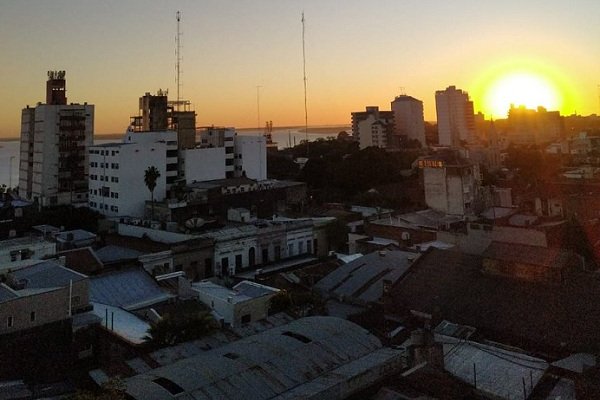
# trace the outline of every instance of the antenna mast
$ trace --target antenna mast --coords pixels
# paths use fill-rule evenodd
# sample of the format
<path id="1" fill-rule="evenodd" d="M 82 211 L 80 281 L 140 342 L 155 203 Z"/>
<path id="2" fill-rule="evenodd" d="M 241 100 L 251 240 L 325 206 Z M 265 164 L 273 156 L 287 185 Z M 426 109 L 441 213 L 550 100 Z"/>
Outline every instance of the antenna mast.
<path id="1" fill-rule="evenodd" d="M 180 64 L 182 60 L 181 55 L 181 45 L 180 38 L 181 34 L 180 27 L 181 14 L 179 10 L 176 13 L 177 26 L 176 43 L 176 87 L 177 101 L 175 106 L 177 111 L 179 111 L 179 107 L 181 100 L 180 93 L 181 85 L 180 74 L 181 76 Z"/>
<path id="2" fill-rule="evenodd" d="M 305 120 L 305 133 L 307 156 L 307 158 L 309 153 L 308 130 L 307 105 L 307 87 L 306 68 L 305 45 L 305 23 L 304 12 L 302 12 L 302 16 L 301 20 L 302 24 L 302 41 L 303 63 L 303 71 L 304 93 L 304 98 Z"/>

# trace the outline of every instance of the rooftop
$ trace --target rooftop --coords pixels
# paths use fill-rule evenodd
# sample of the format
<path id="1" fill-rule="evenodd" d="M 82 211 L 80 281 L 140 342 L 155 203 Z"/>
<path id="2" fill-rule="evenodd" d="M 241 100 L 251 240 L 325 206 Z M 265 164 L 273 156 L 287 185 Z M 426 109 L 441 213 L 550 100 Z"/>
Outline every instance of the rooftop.
<path id="1" fill-rule="evenodd" d="M 242 339 L 238 341 L 133 377 L 125 381 L 126 391 L 132 398 L 149 400 L 171 398 L 178 394 L 197 399 L 209 398 L 236 399 L 250 395 L 255 399 L 268 399 L 285 395 L 291 398 L 304 398 L 349 380 L 354 376 L 361 376 L 376 366 L 399 356 L 400 351 L 381 348 L 380 342 L 365 330 L 348 321 L 330 317 L 309 317 Z"/>
<path id="2" fill-rule="evenodd" d="M 407 272 L 412 264 L 419 257 L 417 253 L 401 251 L 386 251 L 382 250 L 365 255 L 339 267 L 319 281 L 315 286 L 317 290 L 334 296 L 360 300 L 364 302 L 375 302 L 381 299 L 383 292 L 383 281 L 389 280 L 395 283 Z"/>
<path id="3" fill-rule="evenodd" d="M 419 259 L 401 281 L 394 285 L 392 290 L 393 302 L 399 312 L 413 310 L 438 316 L 454 323 L 471 326 L 490 339 L 515 346 L 552 353 L 586 351 L 595 347 L 600 337 L 600 305 L 588 299 L 600 298 L 600 280 L 596 274 L 573 271 L 565 282 L 551 289 L 536 282 L 518 281 L 505 277 L 485 274 L 481 271 L 483 258 L 454 251 L 432 249 Z"/>
<path id="4" fill-rule="evenodd" d="M 90 280 L 90 297 L 91 301 L 115 307 L 120 307 L 126 310 L 134 310 L 138 309 L 168 300 L 174 296 L 161 289 L 158 285 L 145 271 L 140 268 L 131 268 L 95 277 Z"/>
<path id="5" fill-rule="evenodd" d="M 500 242 L 492 242 L 484 252 L 482 256 L 486 258 L 510 262 L 560 268 L 565 266 L 570 260 L 572 256 L 567 251 L 557 248 L 549 248 L 537 246 L 532 246 L 508 243 Z"/>
<path id="6" fill-rule="evenodd" d="M 233 303 L 241 303 L 252 299 L 261 297 L 266 295 L 270 295 L 279 292 L 278 289 L 247 281 L 243 281 L 239 283 L 231 289 L 214 283 L 209 281 L 201 281 L 192 284 L 192 288 L 197 291 L 225 301 L 229 301 Z"/>
<path id="7" fill-rule="evenodd" d="M 68 286 L 72 282 L 77 282 L 81 280 L 87 279 L 87 276 L 64 267 L 53 261 L 45 261 L 21 268 L 10 273 L 9 276 L 17 282 L 24 284 L 24 289 L 43 289 Z"/>

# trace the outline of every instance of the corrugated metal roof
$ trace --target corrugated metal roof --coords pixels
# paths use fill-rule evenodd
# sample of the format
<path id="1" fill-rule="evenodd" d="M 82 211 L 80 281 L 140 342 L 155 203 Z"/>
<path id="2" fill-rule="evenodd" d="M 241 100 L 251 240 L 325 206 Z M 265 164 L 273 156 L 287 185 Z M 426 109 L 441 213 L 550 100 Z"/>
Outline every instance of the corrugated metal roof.
<path id="1" fill-rule="evenodd" d="M 522 354 L 475 342 L 461 340 L 448 336 L 436 335 L 436 340 L 443 343 L 445 368 L 451 374 L 468 383 L 474 383 L 474 365 L 476 372 L 477 389 L 501 398 L 508 399 L 523 398 L 523 380 L 525 378 L 527 397 L 540 380 L 549 366 L 547 362 L 541 359 Z"/>
<path id="2" fill-rule="evenodd" d="M 136 399 L 163 399 L 173 398 L 172 394 L 154 380 L 162 377 L 183 389 L 187 393 L 198 399 L 209 398 L 235 399 L 242 398 L 267 399 L 290 390 L 321 376 L 326 373 L 374 352 L 381 348 L 379 340 L 360 327 L 348 321 L 330 317 L 309 317 L 248 337 L 194 357 L 188 358 L 131 378 L 126 381 L 127 393 Z"/>
<path id="3" fill-rule="evenodd" d="M 160 288 L 157 284 L 146 272 L 139 268 L 132 268 L 92 278 L 90 281 L 90 297 L 92 301 L 99 303 L 131 310 L 165 301 L 173 297 L 173 296 Z"/>
<path id="4" fill-rule="evenodd" d="M 484 252 L 482 256 L 486 258 L 495 259 L 512 262 L 550 267 L 564 267 L 568 262 L 570 258 L 569 253 L 564 250 L 556 248 L 548 248 L 536 246 L 531 246 L 511 243 L 497 242 L 492 242 Z"/>
<path id="5" fill-rule="evenodd" d="M 377 301 L 381 298 L 383 289 L 383 281 L 389 279 L 394 283 L 406 273 L 418 255 L 416 253 L 401 251 L 380 251 L 366 255 L 339 267 L 317 283 L 314 287 L 319 291 L 369 302 Z"/>
<path id="6" fill-rule="evenodd" d="M 64 287 L 69 285 L 71 281 L 75 282 L 87 279 L 87 276 L 76 272 L 62 266 L 53 261 L 45 261 L 11 272 L 9 275 L 17 281 L 25 284 L 25 289 Z"/>
<path id="7" fill-rule="evenodd" d="M 95 252 L 97 256 L 102 262 L 106 264 L 116 262 L 136 259 L 145 253 L 136 250 L 124 247 L 113 245 L 109 245 L 96 250 Z"/>

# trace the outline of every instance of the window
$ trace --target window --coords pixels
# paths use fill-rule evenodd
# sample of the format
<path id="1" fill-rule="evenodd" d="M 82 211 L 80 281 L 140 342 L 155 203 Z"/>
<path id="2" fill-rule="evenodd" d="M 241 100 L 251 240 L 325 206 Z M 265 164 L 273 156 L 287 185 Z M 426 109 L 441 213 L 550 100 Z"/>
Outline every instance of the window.
<path id="1" fill-rule="evenodd" d="M 238 269 L 242 267 L 242 256 L 243 255 L 239 254 L 235 256 L 235 263 L 236 269 Z"/>
<path id="2" fill-rule="evenodd" d="M 251 322 L 251 314 L 246 314 L 241 317 L 241 323 L 243 324 L 247 324 Z"/>
<path id="3" fill-rule="evenodd" d="M 12 316 L 8 316 L 7 319 L 7 326 L 8 328 L 12 328 L 13 326 L 13 318 Z"/>
<path id="4" fill-rule="evenodd" d="M 298 244 L 299 248 L 299 254 L 303 254 L 304 252 L 304 244 L 303 242 L 299 242 Z"/>
<path id="5" fill-rule="evenodd" d="M 34 311 L 33 310 L 30 314 L 30 321 L 33 322 L 35 321 L 36 317 L 36 312 Z"/>
<path id="6" fill-rule="evenodd" d="M 307 248 L 307 253 L 312 253 L 311 242 L 311 240 L 307 240 L 306 242 Z"/>

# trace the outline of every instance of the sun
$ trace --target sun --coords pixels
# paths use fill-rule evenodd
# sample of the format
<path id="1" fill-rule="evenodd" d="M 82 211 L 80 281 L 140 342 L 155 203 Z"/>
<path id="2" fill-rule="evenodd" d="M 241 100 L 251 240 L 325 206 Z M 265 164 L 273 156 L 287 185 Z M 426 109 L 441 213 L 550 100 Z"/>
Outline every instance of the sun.
<path id="1" fill-rule="evenodd" d="M 496 117 L 506 116 L 511 105 L 518 106 L 534 109 L 540 106 L 544 107 L 549 110 L 555 110 L 559 109 L 561 104 L 560 97 L 557 90 L 551 82 L 539 75 L 527 72 L 512 72 L 500 77 L 492 83 L 487 91 L 484 101 L 486 109 Z"/>

